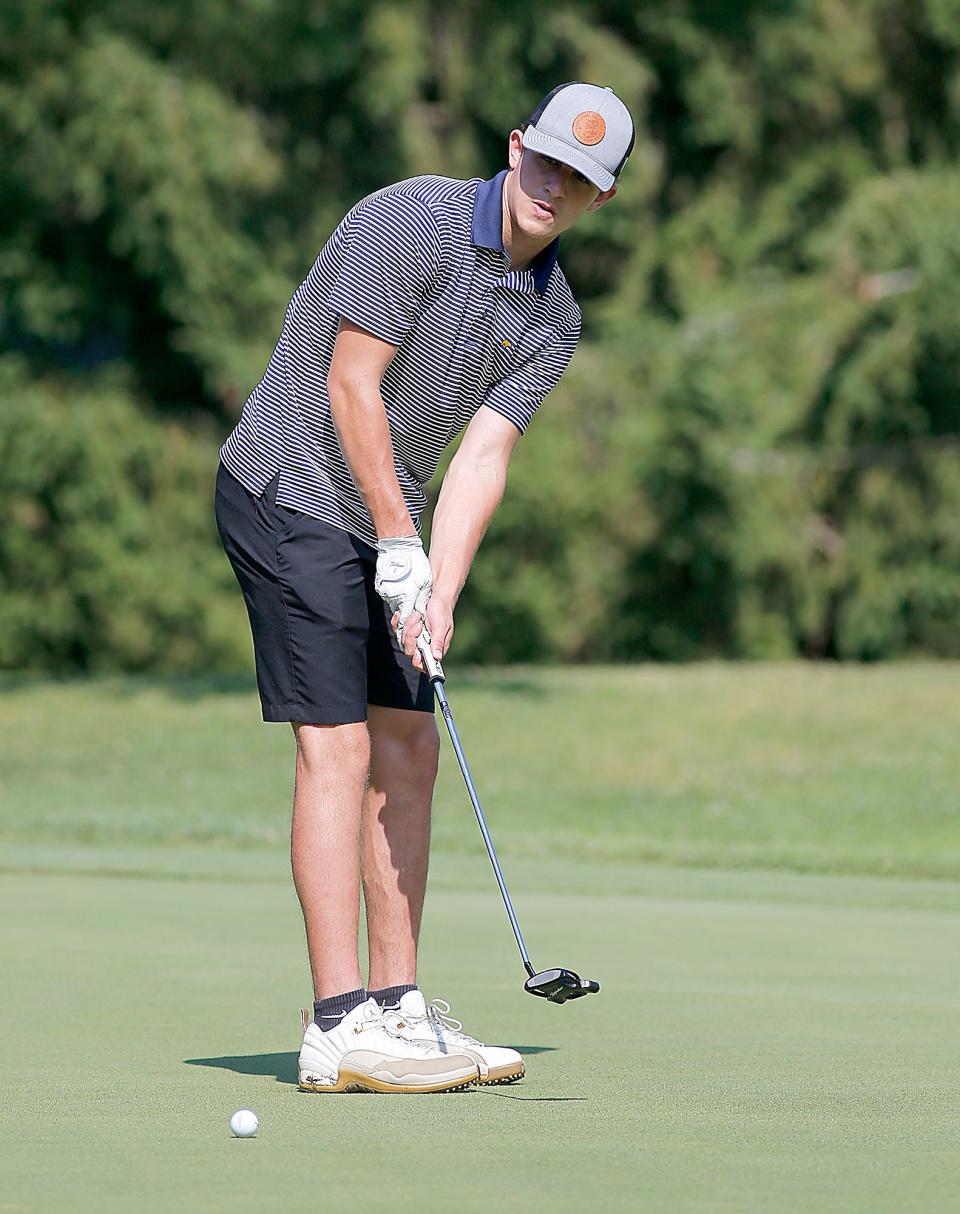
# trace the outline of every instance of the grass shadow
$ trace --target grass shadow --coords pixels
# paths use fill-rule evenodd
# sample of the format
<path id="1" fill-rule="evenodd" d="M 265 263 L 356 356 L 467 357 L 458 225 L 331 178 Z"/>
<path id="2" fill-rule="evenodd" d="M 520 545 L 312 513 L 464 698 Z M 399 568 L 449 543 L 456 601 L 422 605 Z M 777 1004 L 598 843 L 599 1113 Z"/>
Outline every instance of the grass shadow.
<path id="1" fill-rule="evenodd" d="M 159 673 L 109 674 L 86 675 L 72 672 L 59 675 L 42 672 L 0 672 L 0 695 L 20 693 L 47 689 L 98 688 L 107 689 L 111 697 L 117 701 L 131 700 L 147 692 L 158 692 L 175 701 L 189 702 L 217 696 L 230 696 L 242 693 L 256 697 L 257 687 L 252 671 L 220 674 L 167 675 Z"/>
<path id="2" fill-rule="evenodd" d="M 118 700 L 129 700 L 145 693 L 158 692 L 175 701 L 191 702 L 213 697 L 245 694 L 255 697 L 258 691 L 255 678 L 252 670 L 244 672 L 220 673 L 168 674 L 151 672 L 86 675 L 80 672 L 69 672 L 59 675 L 46 672 L 0 672 L 0 695 L 31 691 L 49 687 L 98 686 L 108 688 L 111 696 Z M 466 689 L 485 690 L 509 696 L 544 699 L 550 690 L 537 678 L 511 672 L 508 667 L 490 667 L 468 666 L 456 671 L 456 684 Z"/>
<path id="3" fill-rule="evenodd" d="M 538 1097 L 504 1092 L 488 1087 L 482 1086 L 477 1089 L 478 1094 L 519 1101 L 532 1102 L 581 1102 L 589 1100 L 586 1096 L 574 1097 L 561 1096 L 557 1097 L 544 1096 Z"/>
<path id="4" fill-rule="evenodd" d="M 185 1065 L 203 1066 L 228 1070 L 247 1075 L 273 1076 L 280 1083 L 296 1084 L 298 1077 L 298 1053 L 293 1051 L 240 1056 L 228 1056 L 208 1058 L 199 1058 L 183 1060 Z"/>
<path id="5" fill-rule="evenodd" d="M 186 1059 L 183 1065 L 200 1066 L 229 1070 L 239 1074 L 263 1076 L 272 1076 L 280 1083 L 296 1084 L 298 1079 L 298 1052 L 277 1052 L 260 1054 Z M 509 1046 L 523 1055 L 531 1055 L 554 1051 L 556 1047 L 548 1047 L 532 1045 Z M 582 1098 L 566 1098 L 526 1097 L 526 1099 L 586 1099 Z"/>
<path id="6" fill-rule="evenodd" d="M 513 674 L 501 667 L 488 668 L 473 666 L 456 671 L 455 683 L 465 688 L 490 691 L 505 695 L 541 699 L 548 695 L 548 689 L 541 681 L 518 674 Z"/>

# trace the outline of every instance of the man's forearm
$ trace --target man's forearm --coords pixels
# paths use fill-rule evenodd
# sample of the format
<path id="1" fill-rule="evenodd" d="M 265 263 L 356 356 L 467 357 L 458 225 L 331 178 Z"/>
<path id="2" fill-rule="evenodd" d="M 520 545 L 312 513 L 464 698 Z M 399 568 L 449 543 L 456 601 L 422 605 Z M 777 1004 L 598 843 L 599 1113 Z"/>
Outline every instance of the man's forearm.
<path id="1" fill-rule="evenodd" d="M 438 503 L 434 513 L 429 557 L 433 575 L 434 593 L 455 606 L 482 538 L 503 495 L 506 482 L 506 468 L 498 462 L 476 466 L 468 463 L 458 464 L 456 456 L 444 478 Z"/>
<path id="2" fill-rule="evenodd" d="M 379 538 L 417 534 L 401 491 L 393 460 L 393 449 L 387 418 L 378 386 L 367 383 L 341 383 L 328 385 L 331 410 L 341 448 L 355 482 L 371 516 Z"/>

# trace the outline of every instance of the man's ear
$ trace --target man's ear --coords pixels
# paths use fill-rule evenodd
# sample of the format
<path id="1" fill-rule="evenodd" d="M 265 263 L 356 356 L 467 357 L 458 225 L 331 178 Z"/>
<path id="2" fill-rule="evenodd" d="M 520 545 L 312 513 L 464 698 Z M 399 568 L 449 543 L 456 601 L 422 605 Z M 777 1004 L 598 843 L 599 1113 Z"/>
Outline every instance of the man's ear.
<path id="1" fill-rule="evenodd" d="M 516 169 L 520 161 L 523 152 L 522 137 L 522 133 L 518 128 L 510 132 L 508 144 L 508 165 L 511 170 Z"/>
<path id="2" fill-rule="evenodd" d="M 610 189 L 599 194 L 595 200 L 587 206 L 586 210 L 592 212 L 599 210 L 603 206 L 617 193 L 617 186 L 613 185 Z"/>

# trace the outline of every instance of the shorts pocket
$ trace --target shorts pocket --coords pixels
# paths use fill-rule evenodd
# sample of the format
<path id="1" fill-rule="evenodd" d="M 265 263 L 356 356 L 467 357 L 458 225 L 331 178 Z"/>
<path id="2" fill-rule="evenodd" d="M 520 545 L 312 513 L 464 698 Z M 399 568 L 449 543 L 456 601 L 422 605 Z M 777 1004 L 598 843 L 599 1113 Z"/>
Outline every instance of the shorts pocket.
<path id="1" fill-rule="evenodd" d="M 281 542 L 291 538 L 302 521 L 311 517 L 301 512 L 275 503 L 269 506 L 274 524 L 277 540 Z"/>
<path id="2" fill-rule="evenodd" d="M 266 485 L 256 502 L 256 511 L 262 525 L 274 532 L 277 540 L 284 540 L 291 535 L 298 521 L 306 517 L 302 512 L 277 504 L 276 500 L 279 478 L 279 471 Z"/>

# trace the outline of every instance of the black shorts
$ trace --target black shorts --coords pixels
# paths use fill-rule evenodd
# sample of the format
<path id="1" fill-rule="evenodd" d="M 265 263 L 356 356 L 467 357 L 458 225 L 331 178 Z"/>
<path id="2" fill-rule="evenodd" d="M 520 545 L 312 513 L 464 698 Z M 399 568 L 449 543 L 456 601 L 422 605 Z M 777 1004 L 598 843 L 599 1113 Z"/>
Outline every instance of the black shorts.
<path id="1" fill-rule="evenodd" d="M 366 721 L 368 705 L 433 712 L 433 693 L 429 680 L 414 669 L 411 660 L 403 653 L 390 626 L 391 609 L 373 590 L 377 550 L 345 531 L 275 503 L 276 478 L 256 498 L 221 463 L 216 483 L 216 517 L 221 539 L 244 595 L 253 637 L 258 685 L 264 721 L 336 724 Z"/>

